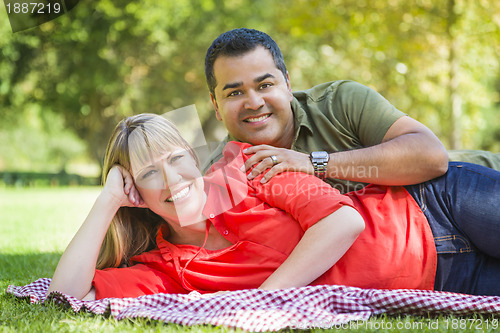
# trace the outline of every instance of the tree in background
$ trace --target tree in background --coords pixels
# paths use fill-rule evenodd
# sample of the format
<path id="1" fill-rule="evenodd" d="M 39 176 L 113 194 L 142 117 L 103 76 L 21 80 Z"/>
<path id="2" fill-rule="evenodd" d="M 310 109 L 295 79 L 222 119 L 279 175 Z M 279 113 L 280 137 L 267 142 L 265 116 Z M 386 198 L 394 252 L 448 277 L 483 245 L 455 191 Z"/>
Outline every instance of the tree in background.
<path id="1" fill-rule="evenodd" d="M 33 169 L 47 167 L 50 163 L 64 169 L 65 163 L 83 154 L 83 142 L 90 158 L 100 165 L 109 134 L 116 123 L 125 116 L 143 112 L 161 113 L 195 103 L 210 139 L 221 139 L 220 127 L 214 117 L 204 78 L 204 55 L 211 41 L 223 31 L 244 26 L 266 31 L 278 42 L 285 56 L 295 90 L 337 79 L 352 79 L 372 87 L 388 98 L 395 106 L 429 126 L 449 148 L 467 148 L 500 151 L 500 119 L 497 115 L 500 101 L 500 68 L 497 55 L 500 51 L 500 5 L 490 1 L 449 0 L 445 2 L 389 0 L 354 1 L 340 0 L 296 0 L 292 1 L 234 0 L 120 1 L 102 0 L 97 2 L 82 1 L 69 13 L 33 29 L 13 34 L 6 20 L 0 20 L 0 115 L 4 121 L 0 125 L 0 139 L 7 134 L 12 142 L 15 131 L 20 129 L 35 142 L 52 142 L 44 152 L 39 148 L 36 152 L 46 156 L 47 164 L 31 165 Z M 7 159 L 5 150 L 0 149 L 0 170 Z"/>
<path id="2" fill-rule="evenodd" d="M 498 81 L 500 45 L 500 5 L 495 2 L 458 0 L 436 1 L 423 0 L 405 1 L 396 0 L 348 1 L 318 1 L 295 0 L 284 3 L 283 8 L 290 8 L 282 14 L 285 18 L 277 28 L 286 42 L 293 79 L 300 82 L 299 88 L 305 88 L 323 81 L 349 78 L 373 87 L 400 109 L 429 126 L 441 139 L 449 149 L 467 148 L 500 151 L 498 105 L 500 97 L 494 83 Z"/>

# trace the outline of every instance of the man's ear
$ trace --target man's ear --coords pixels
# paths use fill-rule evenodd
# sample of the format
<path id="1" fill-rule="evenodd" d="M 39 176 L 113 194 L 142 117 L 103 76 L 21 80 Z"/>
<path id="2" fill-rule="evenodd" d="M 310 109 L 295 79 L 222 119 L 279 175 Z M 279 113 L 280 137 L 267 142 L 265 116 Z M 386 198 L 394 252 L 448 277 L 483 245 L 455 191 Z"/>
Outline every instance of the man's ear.
<path id="1" fill-rule="evenodd" d="M 215 97 L 211 92 L 210 95 L 211 101 L 214 107 L 217 120 L 222 121 L 222 117 L 220 116 L 218 104 Z"/>
<path id="2" fill-rule="evenodd" d="M 290 97 L 290 102 L 293 98 L 293 91 L 292 91 L 290 79 L 289 73 L 287 70 L 286 77 L 286 81 L 287 87 Z"/>

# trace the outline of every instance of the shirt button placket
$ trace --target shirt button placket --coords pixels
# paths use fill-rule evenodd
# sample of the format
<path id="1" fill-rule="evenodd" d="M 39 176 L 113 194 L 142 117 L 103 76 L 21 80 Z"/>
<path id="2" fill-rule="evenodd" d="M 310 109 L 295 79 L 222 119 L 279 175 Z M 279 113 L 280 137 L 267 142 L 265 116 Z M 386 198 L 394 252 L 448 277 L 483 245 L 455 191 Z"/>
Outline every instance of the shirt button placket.
<path id="1" fill-rule="evenodd" d="M 225 229 L 222 233 L 222 235 L 226 236 L 229 235 L 229 230 Z M 215 217 L 215 214 L 209 214 L 209 218 L 212 219 L 216 218 Z"/>

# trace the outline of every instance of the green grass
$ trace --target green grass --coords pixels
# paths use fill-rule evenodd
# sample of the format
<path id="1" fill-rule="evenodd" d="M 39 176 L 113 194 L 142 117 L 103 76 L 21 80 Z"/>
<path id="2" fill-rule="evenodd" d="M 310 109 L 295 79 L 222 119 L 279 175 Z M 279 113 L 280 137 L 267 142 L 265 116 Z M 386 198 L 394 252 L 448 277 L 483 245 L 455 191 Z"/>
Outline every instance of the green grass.
<path id="1" fill-rule="evenodd" d="M 26 300 L 20 300 L 5 292 L 8 285 L 24 285 L 44 277 L 51 277 L 61 254 L 86 216 L 99 192 L 98 188 L 76 188 L 0 189 L 0 332 L 222 332 L 233 332 L 234 330 L 219 327 L 205 326 L 188 327 L 143 319 L 130 319 L 118 321 L 113 318 L 83 312 L 77 313 L 52 303 L 44 305 L 38 304 L 31 304 Z M 468 331 L 484 332 L 495 331 L 491 325 L 491 320 L 488 328 L 487 318 L 479 317 L 463 319 L 469 321 L 461 323 L 462 318 L 454 317 L 429 318 L 410 316 L 394 317 L 380 316 L 365 322 L 354 322 L 330 331 L 383 332 L 451 332 L 461 330 L 459 324 L 465 325 Z M 315 332 L 326 331 L 319 329 L 311 329 Z"/>

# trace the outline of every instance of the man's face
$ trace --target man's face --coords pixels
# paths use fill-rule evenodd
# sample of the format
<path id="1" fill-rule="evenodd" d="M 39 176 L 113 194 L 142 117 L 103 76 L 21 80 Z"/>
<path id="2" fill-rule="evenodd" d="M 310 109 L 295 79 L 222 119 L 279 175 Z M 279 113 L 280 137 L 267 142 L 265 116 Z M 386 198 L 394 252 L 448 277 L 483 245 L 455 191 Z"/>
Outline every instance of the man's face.
<path id="1" fill-rule="evenodd" d="M 232 57 L 223 56 L 216 59 L 214 63 L 214 73 L 217 83 L 215 90 L 215 96 L 210 95 L 215 108 L 217 119 L 223 122 L 229 133 L 237 139 L 254 145 L 263 144 L 269 144 L 277 147 L 290 148 L 294 134 L 294 119 L 290 103 L 293 97 L 288 75 L 286 80 L 281 71 L 276 67 L 271 54 L 266 48 L 259 47 L 240 56 Z"/>

